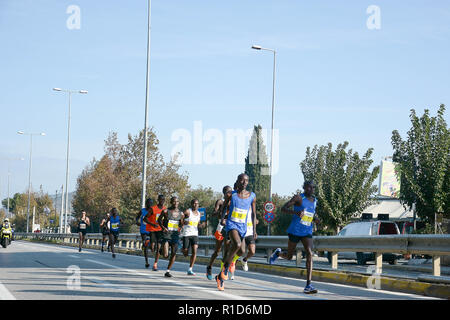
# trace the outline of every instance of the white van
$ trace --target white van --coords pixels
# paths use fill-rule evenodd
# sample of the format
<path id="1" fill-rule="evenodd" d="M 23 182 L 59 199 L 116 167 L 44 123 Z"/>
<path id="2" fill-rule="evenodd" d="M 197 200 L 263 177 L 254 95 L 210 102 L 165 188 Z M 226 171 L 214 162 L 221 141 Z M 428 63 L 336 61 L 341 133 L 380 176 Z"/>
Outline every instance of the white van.
<path id="1" fill-rule="evenodd" d="M 338 236 L 370 236 L 394 234 L 401 234 L 396 223 L 389 221 L 379 221 L 367 221 L 350 223 L 341 230 L 338 234 Z M 367 252 L 338 252 L 338 259 L 350 259 L 357 260 L 358 264 L 365 265 L 367 261 L 375 261 L 375 254 Z M 383 253 L 383 261 L 387 261 L 391 264 L 396 264 L 401 255 L 389 253 Z M 331 263 L 331 253 L 328 253 L 327 255 L 329 263 Z"/>

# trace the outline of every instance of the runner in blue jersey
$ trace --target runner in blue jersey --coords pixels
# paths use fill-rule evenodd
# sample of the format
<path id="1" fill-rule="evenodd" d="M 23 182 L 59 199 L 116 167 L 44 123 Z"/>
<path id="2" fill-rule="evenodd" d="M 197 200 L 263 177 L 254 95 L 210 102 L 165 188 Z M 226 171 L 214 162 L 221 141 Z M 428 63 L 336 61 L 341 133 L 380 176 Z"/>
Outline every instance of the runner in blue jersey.
<path id="1" fill-rule="evenodd" d="M 312 274 L 312 252 L 313 242 L 312 238 L 313 228 L 313 220 L 317 225 L 320 221 L 315 214 L 316 211 L 317 201 L 314 196 L 315 186 L 312 181 L 305 181 L 304 186 L 303 184 L 304 193 L 296 195 L 282 207 L 281 212 L 284 213 L 293 215 L 291 223 L 287 231 L 288 233 L 288 248 L 287 252 L 282 252 L 281 248 L 277 248 L 270 258 L 270 264 L 273 264 L 278 257 L 289 260 L 292 258 L 296 250 L 298 242 L 302 242 L 306 254 L 307 282 L 303 292 L 307 294 L 318 292 L 311 284 Z M 293 206 L 293 210 L 289 208 Z"/>
<path id="2" fill-rule="evenodd" d="M 222 222 L 227 212 L 226 208 L 229 206 L 229 210 L 225 228 L 227 236 L 230 240 L 229 250 L 227 250 L 224 261 L 224 265 L 220 272 L 216 277 L 217 286 L 220 291 L 224 291 L 224 282 L 228 277 L 228 270 L 233 260 L 233 258 L 240 248 L 245 253 L 245 243 L 244 239 L 247 231 L 247 215 L 252 212 L 256 212 L 256 195 L 252 192 L 246 190 L 249 180 L 248 174 L 243 173 L 238 176 L 236 186 L 237 190 L 232 192 L 231 196 L 227 195 L 223 204 Z M 254 232 L 256 235 L 256 222 L 253 220 Z M 255 215 L 253 215 L 253 219 L 255 219 Z"/>
<path id="3" fill-rule="evenodd" d="M 112 208 L 111 210 L 111 214 L 109 219 L 110 225 L 110 230 L 109 239 L 111 247 L 112 257 L 115 258 L 114 246 L 118 238 L 119 234 L 119 228 L 122 221 L 118 214 L 118 210 L 116 208 Z"/>
<path id="4" fill-rule="evenodd" d="M 150 240 L 150 232 L 146 230 L 147 224 L 144 220 L 144 218 L 148 213 L 148 212 L 153 205 L 153 200 L 149 198 L 148 198 L 145 203 L 145 208 L 142 208 L 139 213 L 139 219 L 137 223 L 137 224 L 140 228 L 140 230 L 142 241 L 142 249 L 144 253 L 145 261 L 145 267 L 147 268 L 149 267 L 148 258 L 148 251 Z"/>

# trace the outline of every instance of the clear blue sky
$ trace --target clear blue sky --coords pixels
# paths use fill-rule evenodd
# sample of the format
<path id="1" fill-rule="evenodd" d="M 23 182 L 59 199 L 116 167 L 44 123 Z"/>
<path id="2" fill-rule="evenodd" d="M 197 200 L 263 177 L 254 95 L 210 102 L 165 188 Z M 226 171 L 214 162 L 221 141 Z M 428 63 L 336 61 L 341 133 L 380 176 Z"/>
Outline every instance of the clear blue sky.
<path id="1" fill-rule="evenodd" d="M 440 102 L 450 106 L 450 3 L 446 1 L 303 1 L 285 0 L 173 1 L 152 0 L 151 81 L 149 122 L 159 136 L 161 152 L 167 160 L 175 143 L 171 139 L 172 133 L 181 127 L 193 132 L 194 121 L 202 121 L 203 129 L 216 129 L 225 134 L 225 129 L 248 129 L 257 124 L 270 129 L 272 77 L 272 54 L 250 49 L 251 44 L 277 49 L 277 70 L 275 124 L 280 136 L 279 171 L 273 178 L 273 191 L 285 195 L 295 192 L 304 181 L 298 164 L 304 159 L 306 147 L 331 142 L 335 145 L 346 140 L 354 150 L 362 153 L 371 147 L 375 149 L 373 159 L 377 165 L 382 157 L 392 155 L 391 130 L 398 129 L 404 138 L 410 126 L 409 110 L 414 107 L 420 115 L 426 107 L 435 115 Z M 34 138 L 32 179 L 34 190 L 41 186 L 52 195 L 64 183 L 67 130 L 67 95 L 51 91 L 53 87 L 90 90 L 88 95 L 73 95 L 72 106 L 70 192 L 75 189 L 77 176 L 92 158 L 102 157 L 104 141 L 110 131 L 117 131 L 120 142 L 125 143 L 128 133 L 136 134 L 144 126 L 147 1 L 89 0 L 27 0 L 0 0 L 0 120 L 0 198 L 6 198 L 7 174 L 7 158 L 25 157 L 25 161 L 11 161 L 11 193 L 26 191 L 28 181 L 29 139 L 16 133 L 19 129 L 31 132 L 45 131 L 47 136 Z M 219 191 L 223 185 L 232 183 L 245 166 L 241 164 L 203 165 L 182 165 L 182 171 L 188 172 L 190 185 L 210 186 Z M 69 30 L 65 24 L 70 15 L 65 12 L 70 5 L 78 5 L 81 11 L 80 29 Z M 381 29 L 369 30 L 365 23 L 370 16 L 366 11 L 371 4 L 380 7 Z"/>

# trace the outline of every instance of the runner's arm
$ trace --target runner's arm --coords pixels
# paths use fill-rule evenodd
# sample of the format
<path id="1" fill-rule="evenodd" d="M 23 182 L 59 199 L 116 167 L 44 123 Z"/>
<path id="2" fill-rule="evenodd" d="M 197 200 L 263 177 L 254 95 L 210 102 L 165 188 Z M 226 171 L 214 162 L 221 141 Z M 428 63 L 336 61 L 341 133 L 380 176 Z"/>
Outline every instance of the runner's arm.
<path id="1" fill-rule="evenodd" d="M 221 219 L 221 215 L 222 215 L 221 209 L 223 205 L 223 201 L 224 200 L 220 199 L 216 201 L 214 209 L 214 215 L 215 215 L 220 219 Z"/>
<path id="2" fill-rule="evenodd" d="M 137 225 L 140 226 L 140 222 L 139 219 L 141 215 L 141 211 L 139 211 L 136 216 L 135 220 Z"/>
<path id="3" fill-rule="evenodd" d="M 220 222 L 223 226 L 224 224 L 225 217 L 227 213 L 227 208 L 230 202 L 231 198 L 230 196 L 226 196 L 226 197 L 223 203 L 221 218 Z"/>
<path id="4" fill-rule="evenodd" d="M 289 209 L 291 207 L 296 203 L 298 202 L 298 195 L 294 195 L 281 209 L 282 214 L 283 213 L 290 214 L 295 214 L 302 218 L 303 214 L 303 210 L 301 211 L 297 211 Z"/>
<path id="5" fill-rule="evenodd" d="M 165 232 L 169 231 L 168 230 L 165 226 L 164 228 L 163 221 L 163 219 L 167 219 L 167 209 L 164 209 L 161 213 L 157 221 L 159 225 L 163 230 Z"/>

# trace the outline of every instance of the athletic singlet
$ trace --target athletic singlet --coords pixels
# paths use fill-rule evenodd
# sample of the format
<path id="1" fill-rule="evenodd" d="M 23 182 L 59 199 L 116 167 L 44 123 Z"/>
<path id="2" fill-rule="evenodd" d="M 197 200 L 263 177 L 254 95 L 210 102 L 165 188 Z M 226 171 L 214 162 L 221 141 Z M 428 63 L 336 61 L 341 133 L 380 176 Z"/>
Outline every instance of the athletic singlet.
<path id="1" fill-rule="evenodd" d="M 78 229 L 81 230 L 86 230 L 87 226 L 87 223 L 84 221 L 80 219 L 78 226 Z"/>
<path id="2" fill-rule="evenodd" d="M 118 231 L 119 231 L 119 227 L 120 221 L 119 215 L 115 216 L 117 217 L 111 216 L 110 219 L 110 230 L 115 232 Z"/>
<path id="3" fill-rule="evenodd" d="M 144 218 L 147 214 L 148 213 L 147 209 L 143 208 L 141 209 L 140 224 L 140 233 L 143 234 L 147 234 L 150 232 L 146 230 L 147 226 L 147 224 L 144 220 Z"/>
<path id="4" fill-rule="evenodd" d="M 165 205 L 161 210 L 157 205 L 154 205 L 152 208 L 153 213 L 150 217 L 146 218 L 153 224 L 157 225 L 157 227 L 152 226 L 151 224 L 147 224 L 146 227 L 146 231 L 149 232 L 153 232 L 160 231 L 162 230 L 157 221 L 162 211 L 166 209 Z"/>
<path id="5" fill-rule="evenodd" d="M 238 230 L 241 237 L 245 237 L 247 230 L 247 215 L 250 214 L 251 210 L 252 203 L 256 196 L 252 191 L 249 197 L 245 199 L 239 198 L 237 191 L 233 191 L 230 203 L 228 218 L 226 224 L 226 231 L 228 232 L 234 229 Z"/>
<path id="6" fill-rule="evenodd" d="M 198 236 L 198 225 L 200 221 L 201 214 L 198 211 L 198 215 L 195 215 L 192 210 L 193 209 L 189 209 L 190 213 L 189 212 L 189 217 L 184 220 L 188 222 L 188 224 L 183 226 L 182 235 L 183 236 L 185 237 L 190 236 Z"/>
<path id="7" fill-rule="evenodd" d="M 299 195 L 302 197 L 302 206 L 294 206 L 294 211 L 301 211 L 305 208 L 304 214 L 301 219 L 297 214 L 293 215 L 291 223 L 287 231 L 289 233 L 300 237 L 305 236 L 312 235 L 313 229 L 313 225 L 312 223 L 317 203 L 317 199 L 314 198 L 314 202 L 311 202 L 303 193 Z"/>
<path id="8" fill-rule="evenodd" d="M 102 227 L 102 231 L 104 232 L 109 231 L 110 222 L 106 220 L 106 219 L 105 217 L 105 222 Z"/>
<path id="9" fill-rule="evenodd" d="M 179 228 L 181 227 L 180 221 L 182 216 L 182 213 L 179 209 L 178 211 L 172 210 L 168 210 L 168 215 L 166 220 L 165 221 L 166 225 L 165 226 L 168 230 L 169 233 L 179 232 Z"/>
<path id="10" fill-rule="evenodd" d="M 247 232 L 245 236 L 247 237 L 249 236 L 253 236 L 254 232 L 253 231 L 253 224 L 252 215 L 252 211 L 251 208 L 247 215 Z"/>

